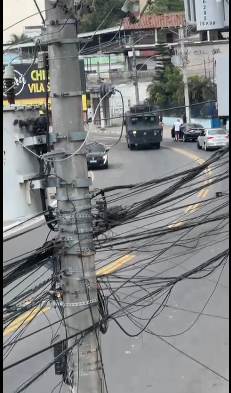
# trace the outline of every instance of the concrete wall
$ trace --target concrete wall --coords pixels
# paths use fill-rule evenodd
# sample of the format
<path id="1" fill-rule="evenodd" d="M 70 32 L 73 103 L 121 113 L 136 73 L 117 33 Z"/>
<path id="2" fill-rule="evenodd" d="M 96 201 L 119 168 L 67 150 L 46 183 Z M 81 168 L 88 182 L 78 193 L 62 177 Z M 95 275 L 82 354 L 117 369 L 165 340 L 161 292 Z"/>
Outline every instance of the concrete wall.
<path id="1" fill-rule="evenodd" d="M 213 124 L 212 119 L 191 119 L 191 122 L 194 123 L 198 123 L 202 125 L 203 127 L 208 128 L 212 128 Z M 173 126 L 173 124 L 180 118 L 174 117 L 163 117 L 163 121 L 165 126 Z M 229 130 L 229 121 L 227 121 L 226 129 Z"/>
<path id="2" fill-rule="evenodd" d="M 121 125 L 122 119 L 122 115 L 123 111 L 121 98 L 119 94 L 117 92 L 116 95 L 112 96 L 110 100 L 110 108 L 111 126 Z M 123 95 L 125 110 L 125 112 L 129 110 L 130 107 L 136 104 L 135 99 L 135 90 L 134 86 L 131 82 L 125 83 L 127 84 L 114 85 L 116 89 L 120 91 Z M 149 82 L 140 82 L 139 84 L 140 102 L 144 101 L 147 97 L 147 89 L 150 83 L 151 83 L 151 79 Z"/>
<path id="3" fill-rule="evenodd" d="M 203 127 L 207 128 L 211 128 L 211 119 L 191 119 L 191 122 L 194 123 L 198 123 L 202 125 Z M 164 125 L 169 126 L 173 126 L 173 124 L 180 118 L 174 117 L 163 117 L 163 119 Z"/>
<path id="4" fill-rule="evenodd" d="M 217 54 L 225 53 L 229 53 L 229 41 L 214 41 L 216 42 L 197 43 L 193 45 L 185 44 L 185 50 L 184 55 L 187 59 L 187 72 L 188 76 L 198 75 L 202 76 L 211 77 L 212 79 L 216 79 L 216 75 L 215 58 Z M 172 58 L 173 64 L 177 65 L 177 66 L 181 65 L 181 59 L 182 53 L 179 45 L 178 47 L 174 47 L 175 56 Z"/>
<path id="5" fill-rule="evenodd" d="M 227 53 L 222 53 L 224 54 L 220 54 L 216 55 L 217 78 L 217 95 L 218 111 L 218 115 L 221 116 L 229 116 L 229 54 Z"/>

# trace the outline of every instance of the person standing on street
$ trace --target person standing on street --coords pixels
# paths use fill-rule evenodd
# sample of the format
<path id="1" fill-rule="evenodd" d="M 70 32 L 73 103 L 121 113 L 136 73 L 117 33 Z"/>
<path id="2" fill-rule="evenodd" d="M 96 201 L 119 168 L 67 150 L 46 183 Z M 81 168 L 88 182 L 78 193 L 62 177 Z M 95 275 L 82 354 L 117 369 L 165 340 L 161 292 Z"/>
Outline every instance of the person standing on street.
<path id="1" fill-rule="evenodd" d="M 181 123 L 180 119 L 177 119 L 177 120 L 174 125 L 175 133 L 175 141 L 179 142 L 177 141 L 179 141 L 180 131 Z"/>

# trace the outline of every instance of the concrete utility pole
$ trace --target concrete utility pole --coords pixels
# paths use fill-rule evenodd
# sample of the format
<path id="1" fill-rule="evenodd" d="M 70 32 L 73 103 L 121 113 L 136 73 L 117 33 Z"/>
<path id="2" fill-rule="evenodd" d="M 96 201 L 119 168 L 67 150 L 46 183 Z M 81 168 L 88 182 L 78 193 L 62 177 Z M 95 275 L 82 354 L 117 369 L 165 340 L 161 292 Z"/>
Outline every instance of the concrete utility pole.
<path id="1" fill-rule="evenodd" d="M 187 71 L 185 53 L 185 41 L 184 43 L 185 37 L 185 31 L 183 27 L 181 27 L 179 31 L 179 35 L 181 47 L 181 51 L 182 67 L 183 78 L 184 88 L 185 105 L 185 109 L 187 121 L 189 124 L 190 120 L 190 106 L 189 93 L 188 82 Z"/>
<path id="2" fill-rule="evenodd" d="M 131 36 L 131 43 L 133 55 L 133 63 L 132 67 L 133 71 L 133 82 L 135 87 L 135 91 L 136 105 L 139 105 L 139 94 L 138 77 L 136 65 L 136 54 L 134 42 L 134 38 L 135 37 Z"/>
<path id="3" fill-rule="evenodd" d="M 61 256 L 61 281 L 63 300 L 65 327 L 68 337 L 86 329 L 99 322 L 99 316 L 97 300 L 97 288 L 95 266 L 92 219 L 89 187 L 92 181 L 88 176 L 88 172 L 85 148 L 80 148 L 86 137 L 83 118 L 81 85 L 78 54 L 76 19 L 72 9 L 71 13 L 63 13 L 63 6 L 70 6 L 70 1 L 64 0 L 53 9 L 51 9 L 52 2 L 45 0 L 46 20 L 49 66 L 50 71 L 51 101 L 53 124 L 53 132 L 58 138 L 54 151 L 47 154 L 49 159 L 53 158 L 55 167 L 57 194 L 57 213 L 59 228 L 59 244 L 58 251 Z M 63 392 L 76 393 L 102 393 L 103 389 L 101 351 L 99 337 L 99 330 L 95 330 L 85 338 L 68 353 L 67 358 L 66 375 Z M 76 343 L 76 338 L 68 340 L 68 348 Z M 73 315 L 82 310 L 86 310 L 77 315 Z"/>
<path id="4" fill-rule="evenodd" d="M 101 129 L 104 130 L 105 130 L 105 120 L 104 109 L 103 102 L 100 96 L 100 121 Z M 98 61 L 97 65 L 98 81 L 100 87 L 101 84 L 100 67 L 100 64 Z"/>

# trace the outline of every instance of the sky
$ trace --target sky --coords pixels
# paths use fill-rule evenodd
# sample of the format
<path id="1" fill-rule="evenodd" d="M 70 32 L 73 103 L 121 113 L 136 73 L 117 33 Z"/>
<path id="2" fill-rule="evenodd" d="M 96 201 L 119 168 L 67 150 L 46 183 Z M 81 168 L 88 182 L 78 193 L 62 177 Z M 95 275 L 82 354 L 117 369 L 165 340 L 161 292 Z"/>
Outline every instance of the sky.
<path id="1" fill-rule="evenodd" d="M 3 0 L 3 30 L 9 26 L 30 15 L 37 12 L 37 9 L 35 5 L 33 0 Z M 23 26 L 37 25 L 41 25 L 41 18 L 39 15 L 32 17 L 21 23 L 4 32 L 3 33 L 3 43 L 7 43 L 10 38 L 10 34 L 23 34 Z M 36 0 L 41 10 L 45 10 L 45 0 Z"/>

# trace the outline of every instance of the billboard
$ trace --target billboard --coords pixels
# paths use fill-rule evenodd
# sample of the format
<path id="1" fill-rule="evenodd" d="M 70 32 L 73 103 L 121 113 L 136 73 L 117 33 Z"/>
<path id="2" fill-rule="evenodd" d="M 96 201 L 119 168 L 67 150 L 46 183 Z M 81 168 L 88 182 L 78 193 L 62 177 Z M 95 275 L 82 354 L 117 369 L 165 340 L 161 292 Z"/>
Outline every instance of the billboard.
<path id="1" fill-rule="evenodd" d="M 219 116 L 224 117 L 229 117 L 229 87 L 228 89 L 229 83 L 229 53 L 221 53 L 223 54 L 218 54 L 215 56 L 216 66 L 216 74 L 217 92 L 218 114 Z"/>
<path id="2" fill-rule="evenodd" d="M 45 71 L 37 68 L 37 64 L 29 65 L 31 64 L 14 64 L 15 82 L 15 88 L 16 104 L 22 104 L 26 105 L 31 104 L 36 104 L 41 105 L 45 104 L 46 91 L 45 80 Z M 84 62 L 80 60 L 81 86 L 83 93 L 83 110 L 86 111 L 86 81 L 84 67 Z M 3 93 L 3 105 L 7 104 L 6 98 L 6 94 Z M 49 93 L 50 90 L 50 86 L 49 81 L 47 87 Z M 5 89 L 3 85 L 3 92 Z"/>
<path id="3" fill-rule="evenodd" d="M 214 30 L 219 29 L 223 29 L 225 25 L 224 18 L 225 20 L 224 9 L 224 4 L 223 0 L 219 1 L 215 0 L 195 0 L 195 8 L 196 18 L 197 30 L 200 31 Z"/>

